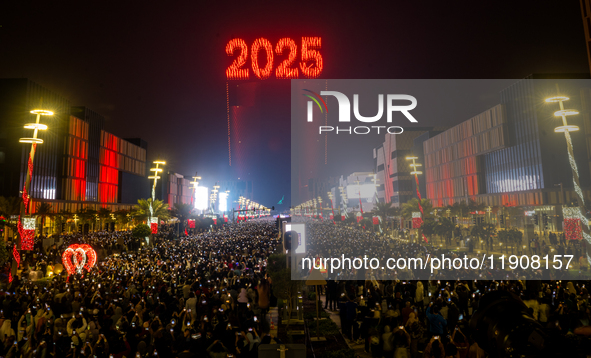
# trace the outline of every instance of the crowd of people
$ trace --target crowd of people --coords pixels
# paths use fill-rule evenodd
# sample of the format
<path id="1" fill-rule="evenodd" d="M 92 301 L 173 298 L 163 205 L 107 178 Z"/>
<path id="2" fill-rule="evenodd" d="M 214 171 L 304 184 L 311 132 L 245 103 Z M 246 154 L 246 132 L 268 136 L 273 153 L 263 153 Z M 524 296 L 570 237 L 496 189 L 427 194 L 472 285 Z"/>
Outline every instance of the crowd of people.
<path id="1" fill-rule="evenodd" d="M 526 311 L 551 336 L 577 335 L 581 337 L 591 336 L 590 314 L 591 300 L 587 287 L 590 281 L 573 281 L 561 280 L 562 276 L 568 277 L 568 270 L 542 273 L 537 270 L 512 270 L 505 280 L 489 280 L 488 276 L 499 277 L 499 272 L 486 267 L 480 270 L 461 270 L 425 276 L 425 272 L 406 270 L 391 271 L 384 274 L 385 270 L 343 269 L 326 272 L 329 278 L 325 290 L 325 308 L 339 312 L 343 334 L 352 342 L 364 345 L 364 349 L 374 357 L 423 357 L 428 358 L 461 357 L 486 357 L 486 353 L 474 339 L 468 321 L 477 310 L 484 294 L 496 291 L 506 291 L 514 294 L 516 300 L 524 302 Z M 389 240 L 375 233 L 337 225 L 330 222 L 307 222 L 307 248 L 309 257 L 360 257 L 364 255 L 377 258 L 382 262 L 387 258 L 405 256 L 424 257 L 445 253 L 457 258 L 457 254 L 434 245 L 410 243 L 404 240 Z M 582 345 L 591 351 L 591 343 L 587 340 L 573 345 L 578 347 Z M 417 281 L 415 276 L 422 277 L 423 281 Z"/>
<path id="2" fill-rule="evenodd" d="M 319 258 L 361 258 L 365 257 L 379 259 L 378 269 L 366 269 L 365 265 L 359 269 L 344 267 L 333 268 L 329 274 L 331 278 L 339 280 L 360 279 L 464 279 L 478 279 L 483 280 L 497 278 L 508 280 L 514 280 L 531 279 L 535 280 L 548 279 L 567 279 L 572 273 L 567 268 L 567 259 L 562 257 L 561 269 L 536 269 L 519 267 L 509 269 L 508 258 L 509 253 L 505 255 L 504 268 L 499 264 L 498 254 L 495 263 L 491 268 L 490 260 L 484 260 L 483 268 L 473 269 L 464 267 L 457 269 L 449 270 L 437 269 L 432 272 L 429 265 L 419 268 L 385 269 L 389 258 L 416 258 L 426 262 L 428 258 L 440 258 L 442 254 L 451 259 L 461 258 L 465 255 L 482 258 L 482 254 L 487 251 L 474 253 L 461 252 L 454 248 L 446 248 L 436 244 L 423 242 L 418 243 L 407 240 L 392 239 L 382 234 L 366 230 L 361 230 L 347 226 L 334 224 L 330 221 L 318 222 L 307 221 L 308 239 L 306 250 L 306 257 L 312 260 Z M 577 270 L 579 278 L 585 278 L 591 275 L 588 269 L 586 254 L 581 253 L 580 257 L 573 256 L 570 267 Z M 305 275 L 307 267 L 300 265 L 301 275 Z"/>
<path id="3" fill-rule="evenodd" d="M 266 269 L 266 258 L 278 248 L 277 231 L 274 225 L 267 222 L 251 222 L 246 224 L 228 225 L 218 230 L 191 235 L 177 240 L 169 240 L 166 233 L 157 236 L 154 247 L 148 247 L 143 240 L 133 238 L 129 232 L 106 232 L 87 234 L 64 235 L 61 245 L 51 245 L 25 255 L 21 263 L 23 270 L 3 291 L 0 315 L 0 357 L 86 357 L 107 358 L 160 356 L 165 357 L 256 357 L 258 345 L 277 342 L 271 335 L 267 312 L 274 299 Z M 99 258 L 97 265 L 90 272 L 69 276 L 64 272 L 47 280 L 30 281 L 29 272 L 40 270 L 42 265 L 52 266 L 61 263 L 61 252 L 72 243 L 89 244 L 97 251 Z"/>
<path id="4" fill-rule="evenodd" d="M 166 230 L 157 235 L 153 247 L 125 231 L 62 235 L 60 242 L 23 254 L 20 274 L 1 291 L 0 324 L 0 357 L 94 357 L 101 358 L 142 357 L 257 357 L 259 345 L 281 343 L 271 332 L 272 322 L 268 310 L 277 304 L 267 266 L 267 258 L 282 249 L 276 224 L 268 221 L 253 221 L 227 225 L 217 230 L 193 234 L 179 239 L 172 239 Z M 537 321 L 550 335 L 583 337 L 590 335 L 590 300 L 585 281 L 569 281 L 554 277 L 545 281 L 543 275 L 531 270 L 517 270 L 507 281 L 488 280 L 486 268 L 478 273 L 478 279 L 466 279 L 467 272 L 457 272 L 457 278 L 445 280 L 434 275 L 428 280 L 417 280 L 412 270 L 400 270 L 387 278 L 372 270 L 340 270 L 327 274 L 327 284 L 324 288 L 325 308 L 339 313 L 342 333 L 351 343 L 358 342 L 372 357 L 436 357 L 485 357 L 486 353 L 475 340 L 469 320 L 479 308 L 482 296 L 492 291 L 509 291 L 525 304 L 527 314 Z M 441 248 L 390 239 L 377 234 L 332 224 L 309 222 L 307 248 L 310 256 L 365 255 L 382 259 L 411 253 L 417 256 L 441 253 Z M 96 267 L 82 275 L 50 274 L 61 261 L 61 254 L 66 247 L 74 243 L 91 245 L 100 257 Z M 41 272 L 47 279 L 29 280 L 31 272 Z M 577 342 L 574 346 L 579 347 L 589 343 Z"/>

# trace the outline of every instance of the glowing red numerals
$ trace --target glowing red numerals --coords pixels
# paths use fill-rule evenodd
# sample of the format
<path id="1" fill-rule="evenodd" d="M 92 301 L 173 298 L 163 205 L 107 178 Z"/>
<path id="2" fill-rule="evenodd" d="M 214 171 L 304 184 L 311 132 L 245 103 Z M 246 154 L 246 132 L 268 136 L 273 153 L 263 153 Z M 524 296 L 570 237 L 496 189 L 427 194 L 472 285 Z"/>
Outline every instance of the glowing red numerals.
<path id="1" fill-rule="evenodd" d="M 280 39 L 275 48 L 275 55 L 283 55 L 285 49 L 289 49 L 289 53 L 287 59 L 283 60 L 275 70 L 275 76 L 279 79 L 294 79 L 298 77 L 300 68 L 304 76 L 308 78 L 316 78 L 323 72 L 323 61 L 322 56 L 319 51 L 321 48 L 321 37 L 302 37 L 302 53 L 299 68 L 294 64 L 297 57 L 297 46 L 292 38 L 284 38 Z M 260 79 L 265 79 L 269 78 L 273 69 L 274 53 L 270 41 L 264 38 L 259 38 L 252 43 L 251 54 L 251 61 L 252 69 L 256 77 Z M 226 75 L 228 80 L 245 80 L 249 79 L 249 68 L 242 68 L 246 63 L 248 56 L 248 47 L 243 39 L 236 38 L 229 41 L 226 47 L 226 53 L 230 56 L 234 55 L 235 50 L 240 49 L 241 51 L 238 56 L 226 70 Z M 266 56 L 266 65 L 262 69 L 259 65 L 259 60 L 258 55 L 261 50 L 265 50 Z"/>
<path id="2" fill-rule="evenodd" d="M 275 49 L 276 54 L 281 55 L 283 54 L 283 51 L 286 47 L 290 50 L 288 58 L 282 62 L 280 64 L 276 69 L 275 75 L 279 79 L 294 79 L 299 77 L 299 72 L 298 68 L 291 68 L 297 56 L 297 46 L 293 40 L 289 38 L 283 38 L 279 40 L 279 41 Z"/>
<path id="3" fill-rule="evenodd" d="M 272 70 L 273 64 L 273 49 L 271 44 L 268 39 L 263 38 L 259 38 L 253 43 L 251 53 L 251 58 L 252 68 L 255 75 L 260 79 L 267 79 L 270 75 Z M 265 48 L 267 60 L 266 66 L 262 69 L 259 68 L 258 59 L 258 53 L 261 48 Z"/>
<path id="4" fill-rule="evenodd" d="M 239 80 L 249 79 L 249 72 L 248 68 L 243 69 L 241 68 L 246 62 L 248 55 L 248 48 L 245 41 L 241 39 L 234 39 L 227 43 L 226 52 L 229 56 L 233 56 L 235 49 L 241 49 L 240 54 L 226 70 L 226 75 L 228 79 Z"/>
<path id="5" fill-rule="evenodd" d="M 300 65 L 302 72 L 306 77 L 311 78 L 315 78 L 319 76 L 322 71 L 323 67 L 323 62 L 322 57 L 318 50 L 321 48 L 321 37 L 302 37 L 302 55 Z M 309 64 L 307 63 L 312 62 Z"/>

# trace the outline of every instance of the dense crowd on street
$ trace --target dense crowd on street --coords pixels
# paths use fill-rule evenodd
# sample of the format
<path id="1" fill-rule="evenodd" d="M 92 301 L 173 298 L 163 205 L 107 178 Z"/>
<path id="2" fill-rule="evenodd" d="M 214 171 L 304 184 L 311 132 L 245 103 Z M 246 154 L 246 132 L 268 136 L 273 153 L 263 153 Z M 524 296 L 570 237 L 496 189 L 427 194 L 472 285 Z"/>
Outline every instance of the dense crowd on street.
<path id="1" fill-rule="evenodd" d="M 461 258 L 466 254 L 473 257 L 475 253 L 463 252 L 446 248 L 431 242 L 423 242 L 419 243 L 408 240 L 391 239 L 384 235 L 368 230 L 360 230 L 356 228 L 342 225 L 334 225 L 331 221 L 317 222 L 308 222 L 307 257 L 311 259 L 340 257 L 351 258 L 360 257 L 377 258 L 380 264 L 378 269 L 374 270 L 362 268 L 358 269 L 346 267 L 334 268 L 330 274 L 331 278 L 344 280 L 353 279 L 404 279 L 408 280 L 415 279 L 486 279 L 502 277 L 507 280 L 536 279 L 564 279 L 570 274 L 566 268 L 566 259 L 562 265 L 562 269 L 557 270 L 523 269 L 519 267 L 513 270 L 501 269 L 500 264 L 494 265 L 491 269 L 489 261 L 485 261 L 482 269 L 475 269 L 435 270 L 432 277 L 430 269 L 407 268 L 392 270 L 382 269 L 389 258 L 419 258 L 426 262 L 428 257 L 439 257 L 443 254 L 452 259 Z M 589 276 L 587 255 L 578 251 L 580 256 L 576 257 L 573 250 L 568 250 L 573 256 L 571 263 L 571 268 L 579 271 L 581 277 Z M 478 251 L 479 257 L 485 252 Z M 330 266 L 325 268 L 330 271 Z M 532 250 L 531 255 L 536 254 Z"/>
<path id="2" fill-rule="evenodd" d="M 94 357 L 101 358 L 142 357 L 257 357 L 259 345 L 282 343 L 272 333 L 269 309 L 277 304 L 266 266 L 269 255 L 282 249 L 275 223 L 260 221 L 227 225 L 217 230 L 197 233 L 178 239 L 171 239 L 172 227 L 156 235 L 154 247 L 124 231 L 63 235 L 57 244 L 39 248 L 22 256 L 20 274 L 1 292 L 0 325 L 0 357 Z M 372 357 L 457 357 L 486 357 L 485 353 L 474 339 L 468 321 L 478 309 L 483 295 L 491 291 L 506 291 L 515 294 L 525 305 L 527 312 L 551 335 L 582 337 L 590 335 L 590 298 L 584 281 L 544 280 L 533 272 L 516 272 L 511 281 L 467 280 L 458 273 L 460 280 L 444 280 L 434 276 L 429 280 L 415 281 L 412 271 L 396 272 L 396 277 L 380 277 L 378 272 L 342 271 L 327 274 L 327 285 L 322 288 L 325 308 L 339 314 L 343 335 L 352 343 L 358 342 Z M 308 241 L 310 255 L 365 254 L 383 258 L 409 252 L 418 255 L 440 252 L 440 248 L 387 238 L 381 235 L 325 223 L 310 223 Z M 64 273 L 36 281 L 30 280 L 31 274 L 37 272 L 46 277 L 61 261 L 61 254 L 67 246 L 74 243 L 91 245 L 100 256 L 97 265 L 88 274 L 68 276 Z M 587 344 L 579 341 L 572 347 Z"/>
<path id="3" fill-rule="evenodd" d="M 277 231 L 272 223 L 252 222 L 247 224 L 228 225 L 218 230 L 196 234 L 176 240 L 169 240 L 166 232 L 157 236 L 155 245 L 151 248 L 142 240 L 133 239 L 130 232 L 106 232 L 64 235 L 61 245 L 55 244 L 24 255 L 21 265 L 23 270 L 2 292 L 0 318 L 0 357 L 88 357 L 107 358 L 160 356 L 165 357 L 256 357 L 258 345 L 277 342 L 271 335 L 267 312 L 274 299 L 266 269 L 266 258 L 277 249 Z M 63 250 L 72 243 L 86 243 L 94 248 L 100 258 L 96 266 L 88 274 L 67 276 L 65 272 L 48 280 L 30 281 L 29 275 L 60 263 Z"/>
<path id="4" fill-rule="evenodd" d="M 476 279 L 466 279 L 470 272 L 459 270 L 451 280 L 438 279 L 438 274 L 431 276 L 429 280 L 413 281 L 415 272 L 408 270 L 392 273 L 385 279 L 380 279 L 380 270 L 338 270 L 327 274 L 329 278 L 325 291 L 325 308 L 339 313 L 343 334 L 353 343 L 363 344 L 366 352 L 371 353 L 373 357 L 426 357 L 430 358 L 459 357 L 485 357 L 486 353 L 472 337 L 468 321 L 478 309 L 482 296 L 491 291 L 508 291 L 515 295 L 516 299 L 525 303 L 527 312 L 552 336 L 580 335 L 579 337 L 591 336 L 590 311 L 589 281 L 563 281 L 560 276 L 568 274 L 566 270 L 554 272 L 557 277 L 551 279 L 534 270 L 514 270 L 510 275 L 511 280 L 496 281 L 483 279 L 492 274 L 490 269 L 476 270 Z M 368 256 L 383 259 L 405 255 L 425 257 L 429 254 L 436 255 L 447 251 L 433 245 L 411 243 L 405 240 L 391 240 L 373 232 L 335 225 L 331 222 L 308 222 L 307 248 L 309 257 L 327 257 L 343 255 L 350 257 Z M 591 351 L 591 342 L 586 340 L 582 343 Z"/>

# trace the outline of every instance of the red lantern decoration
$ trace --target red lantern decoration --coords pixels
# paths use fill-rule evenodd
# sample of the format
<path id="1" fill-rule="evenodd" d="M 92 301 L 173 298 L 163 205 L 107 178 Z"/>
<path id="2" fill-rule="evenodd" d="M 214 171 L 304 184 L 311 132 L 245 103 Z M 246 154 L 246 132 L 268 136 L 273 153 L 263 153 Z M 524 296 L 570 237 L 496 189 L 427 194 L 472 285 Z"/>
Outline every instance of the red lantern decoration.
<path id="1" fill-rule="evenodd" d="M 334 216 L 331 212 L 331 214 L 329 214 L 329 218 L 330 220 L 334 220 Z"/>
<path id="2" fill-rule="evenodd" d="M 213 221 L 214 225 L 217 225 L 217 218 L 213 218 Z"/>
<path id="3" fill-rule="evenodd" d="M 193 219 L 188 219 L 188 224 L 189 228 L 195 229 L 193 228 L 195 228 L 195 220 Z"/>
<path id="4" fill-rule="evenodd" d="M 379 225 L 379 217 L 375 216 L 372 219 L 373 225 Z"/>
<path id="5" fill-rule="evenodd" d="M 341 221 L 344 221 L 345 220 L 345 216 L 343 215 L 341 215 Z"/>

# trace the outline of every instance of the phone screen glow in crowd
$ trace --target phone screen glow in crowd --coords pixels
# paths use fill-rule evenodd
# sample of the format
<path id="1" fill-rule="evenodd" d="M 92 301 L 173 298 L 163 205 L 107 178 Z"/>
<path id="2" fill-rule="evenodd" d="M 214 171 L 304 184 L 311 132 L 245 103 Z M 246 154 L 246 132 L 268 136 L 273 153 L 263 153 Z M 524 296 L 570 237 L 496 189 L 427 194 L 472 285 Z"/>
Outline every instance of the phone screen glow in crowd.
<path id="1" fill-rule="evenodd" d="M 300 54 L 298 61 L 298 46 L 295 40 L 290 38 L 281 38 L 274 46 L 267 38 L 256 38 L 249 48 L 245 40 L 238 38 L 231 39 L 226 45 L 226 55 L 235 57 L 233 61 L 226 69 L 226 76 L 228 80 L 251 80 L 251 72 L 257 78 L 262 80 L 271 78 L 282 79 L 296 79 L 301 77 L 308 78 L 317 78 L 323 72 L 323 59 L 321 53 L 321 37 L 302 37 L 299 48 Z M 250 58 L 250 69 L 247 63 Z M 275 56 L 277 56 L 277 65 Z"/>

